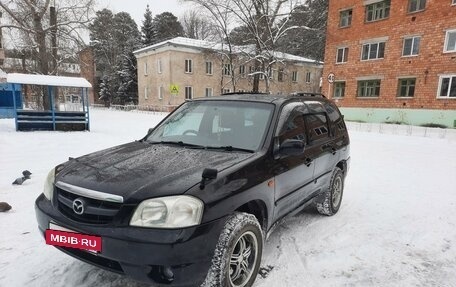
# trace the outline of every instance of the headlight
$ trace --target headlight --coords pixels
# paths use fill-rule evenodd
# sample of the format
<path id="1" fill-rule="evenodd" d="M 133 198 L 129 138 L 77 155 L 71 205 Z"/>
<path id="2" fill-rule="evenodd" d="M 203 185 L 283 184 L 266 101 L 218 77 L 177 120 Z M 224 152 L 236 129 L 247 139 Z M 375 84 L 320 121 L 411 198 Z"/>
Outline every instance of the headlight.
<path id="1" fill-rule="evenodd" d="M 48 200 L 52 200 L 53 194 L 54 185 L 55 175 L 55 168 L 53 168 L 48 174 L 45 181 L 43 193 Z"/>
<path id="2" fill-rule="evenodd" d="M 179 228 L 193 226 L 200 224 L 203 212 L 203 202 L 195 197 L 182 195 L 183 196 L 174 196 L 151 199 L 141 202 L 135 211 L 132 218 L 131 217 L 130 225 L 135 226 L 155 228 Z"/>

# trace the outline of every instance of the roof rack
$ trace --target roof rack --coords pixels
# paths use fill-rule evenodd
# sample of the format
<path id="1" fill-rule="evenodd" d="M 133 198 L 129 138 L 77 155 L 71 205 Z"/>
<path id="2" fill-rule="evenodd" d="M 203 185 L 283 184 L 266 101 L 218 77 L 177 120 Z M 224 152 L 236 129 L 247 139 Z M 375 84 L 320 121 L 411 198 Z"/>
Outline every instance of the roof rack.
<path id="1" fill-rule="evenodd" d="M 269 95 L 269 93 L 258 92 L 254 92 L 250 91 L 251 92 L 234 92 L 224 93 L 220 94 L 223 96 L 224 95 L 257 95 L 255 94 L 262 95 Z"/>
<path id="2" fill-rule="evenodd" d="M 296 92 L 291 94 L 293 95 L 292 96 L 309 97 L 315 97 L 326 98 L 323 94 L 319 93 L 305 92 Z"/>

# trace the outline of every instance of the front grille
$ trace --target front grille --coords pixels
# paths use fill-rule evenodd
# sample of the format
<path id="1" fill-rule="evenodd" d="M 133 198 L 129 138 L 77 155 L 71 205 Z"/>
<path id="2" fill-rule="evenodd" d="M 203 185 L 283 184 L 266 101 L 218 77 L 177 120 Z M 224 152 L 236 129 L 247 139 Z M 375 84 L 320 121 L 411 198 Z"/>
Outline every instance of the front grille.
<path id="1" fill-rule="evenodd" d="M 60 212 L 69 218 L 76 221 L 93 224 L 106 224 L 112 222 L 114 217 L 120 209 L 122 203 L 116 203 L 94 199 L 86 197 L 71 193 L 56 186 L 56 192 L 58 204 L 58 208 Z M 76 199 L 81 199 L 84 203 L 84 213 L 80 215 L 75 213 L 73 210 L 73 201 Z"/>

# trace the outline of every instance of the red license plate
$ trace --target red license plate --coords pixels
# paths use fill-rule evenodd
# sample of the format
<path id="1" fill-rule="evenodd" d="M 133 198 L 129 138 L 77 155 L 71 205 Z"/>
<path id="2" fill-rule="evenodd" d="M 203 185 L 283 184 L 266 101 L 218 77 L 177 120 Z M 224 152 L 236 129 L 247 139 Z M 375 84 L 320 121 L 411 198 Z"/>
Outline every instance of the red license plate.
<path id="1" fill-rule="evenodd" d="M 102 248 L 102 241 L 101 237 L 82 234 L 51 229 L 47 229 L 45 233 L 46 240 L 46 244 L 56 246 L 67 247 L 85 250 L 93 252 L 101 252 Z"/>

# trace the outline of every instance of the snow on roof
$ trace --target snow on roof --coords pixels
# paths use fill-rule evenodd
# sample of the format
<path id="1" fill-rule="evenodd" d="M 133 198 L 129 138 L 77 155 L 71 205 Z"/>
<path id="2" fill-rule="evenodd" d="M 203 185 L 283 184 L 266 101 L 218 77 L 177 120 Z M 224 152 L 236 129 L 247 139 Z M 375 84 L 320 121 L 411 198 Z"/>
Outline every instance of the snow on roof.
<path id="1" fill-rule="evenodd" d="M 12 73 L 7 75 L 7 82 L 10 83 L 20 84 L 41 85 L 51 86 L 70 87 L 74 87 L 89 88 L 93 86 L 85 79 L 78 77 L 68 77 L 58 76 L 42 75 L 26 74 Z"/>
<path id="2" fill-rule="evenodd" d="M 202 40 L 188 38 L 182 37 L 177 37 L 137 50 L 133 52 L 136 55 L 150 51 L 152 51 L 158 48 L 169 45 L 174 45 L 192 48 L 199 49 L 222 50 L 228 50 L 228 46 L 218 43 Z M 281 59 L 300 62 L 320 64 L 324 63 L 313 59 L 298 56 L 286 53 L 280 52 L 274 52 L 274 56 Z M 234 46 L 233 49 L 235 53 L 247 53 L 253 50 L 249 45 L 244 46 Z"/>

